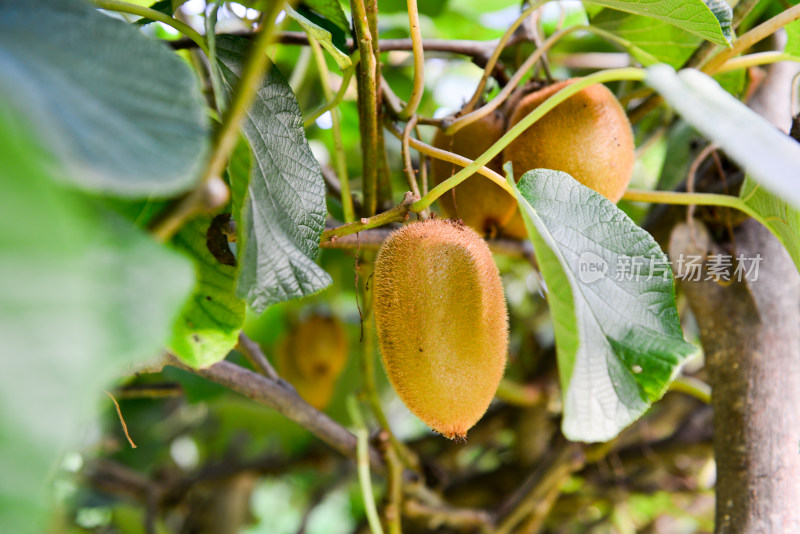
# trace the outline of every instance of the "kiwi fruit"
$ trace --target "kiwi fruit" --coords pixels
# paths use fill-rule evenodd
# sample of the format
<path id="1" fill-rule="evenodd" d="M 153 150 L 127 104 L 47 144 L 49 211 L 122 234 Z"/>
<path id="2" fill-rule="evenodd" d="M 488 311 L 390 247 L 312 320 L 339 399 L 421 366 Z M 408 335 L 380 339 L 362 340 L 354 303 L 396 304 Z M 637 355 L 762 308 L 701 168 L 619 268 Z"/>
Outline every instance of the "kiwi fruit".
<path id="1" fill-rule="evenodd" d="M 529 170 L 543 168 L 562 171 L 616 203 L 621 198 L 631 178 L 635 158 L 633 133 L 625 111 L 611 91 L 600 83 L 585 88 L 551 110 L 508 145 L 503 152 L 487 166 L 503 175 L 501 162 L 511 161 L 516 180 Z M 454 189 L 454 193 L 440 196 L 441 207 L 450 217 L 459 217 L 480 233 L 494 235 L 494 230 L 507 237 L 523 238 L 527 235 L 522 218 L 512 197 L 486 178 L 474 175 Z M 511 128 L 551 96 L 575 80 L 569 79 L 526 94 L 524 90 L 515 91 L 502 112 L 496 112 L 461 129 L 452 136 L 446 136 L 439 131 L 434 140 L 434 146 L 475 159 Z M 451 175 L 453 164 L 436 160 L 432 167 L 434 182 L 439 183 Z M 509 114 L 507 124 L 501 129 L 505 114 Z"/>
<path id="2" fill-rule="evenodd" d="M 503 152 L 503 160 L 512 162 L 515 176 L 520 177 L 531 169 L 544 168 L 566 172 L 578 181 L 616 203 L 621 198 L 631 179 L 635 157 L 635 146 L 631 126 L 624 110 L 612 92 L 602 84 L 595 84 L 580 91 L 551 110 L 508 145 Z M 522 98 L 515 107 L 509 119 L 508 128 L 512 127 L 554 94 L 576 80 L 572 79 L 556 83 Z"/>
<path id="3" fill-rule="evenodd" d="M 407 407 L 432 429 L 449 438 L 465 438 L 467 432 L 484 414 L 495 394 L 505 368 L 508 344 L 508 317 L 501 279 L 487 244 L 475 231 L 458 221 L 431 219 L 414 223 L 392 233 L 380 249 L 375 263 L 373 305 L 382 360 L 390 382 Z"/>
<path id="4" fill-rule="evenodd" d="M 336 380 L 346 364 L 348 353 L 348 342 L 344 327 L 338 319 L 315 314 L 293 326 L 290 330 L 279 342 L 276 350 L 278 373 L 295 387 L 301 397 L 314 407 L 324 409 L 329 402 L 334 390 Z"/>
<path id="5" fill-rule="evenodd" d="M 476 173 L 470 176 L 460 184 L 439 198 L 439 203 L 445 215 L 454 219 L 459 219 L 483 235 L 495 235 L 508 221 L 515 212 L 517 205 L 515 199 L 499 186 L 483 176 Z M 505 133 L 505 115 L 498 110 L 479 120 L 469 124 L 451 136 L 444 134 L 441 130 L 437 131 L 433 141 L 435 147 L 452 152 L 473 160 L 482 154 Z M 438 185 L 462 169 L 459 165 L 433 158 L 431 168 L 431 177 L 434 183 Z M 499 155 L 486 166 L 502 175 L 502 161 Z"/>

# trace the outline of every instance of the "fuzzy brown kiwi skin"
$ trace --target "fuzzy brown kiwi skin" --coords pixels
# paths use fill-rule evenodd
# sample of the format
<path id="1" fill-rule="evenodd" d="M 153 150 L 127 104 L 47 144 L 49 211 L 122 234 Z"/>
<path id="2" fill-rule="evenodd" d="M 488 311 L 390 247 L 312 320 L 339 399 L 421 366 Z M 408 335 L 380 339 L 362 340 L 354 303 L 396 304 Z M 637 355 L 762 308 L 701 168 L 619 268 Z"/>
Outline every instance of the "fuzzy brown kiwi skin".
<path id="1" fill-rule="evenodd" d="M 494 235 L 512 216 L 516 207 L 516 200 L 500 187 L 486 178 L 476 173 L 439 198 L 439 203 L 446 216 L 461 220 L 481 235 Z M 504 134 L 506 124 L 505 115 L 498 110 L 466 126 L 450 137 L 438 130 L 432 143 L 435 147 L 452 152 L 473 160 L 482 154 Z M 438 159 L 432 159 L 432 181 L 437 185 L 461 170 L 460 166 Z M 503 175 L 500 155 L 488 163 L 487 167 Z"/>
<path id="2" fill-rule="evenodd" d="M 345 329 L 341 322 L 334 317 L 327 317 L 315 314 L 297 324 L 280 340 L 276 350 L 278 373 L 294 386 L 300 396 L 315 408 L 324 409 L 331 399 L 337 379 L 346 364 L 348 353 L 348 343 Z"/>
<path id="3" fill-rule="evenodd" d="M 508 344 L 508 317 L 502 284 L 496 265 L 484 240 L 468 226 L 449 220 L 434 219 L 411 224 L 393 233 L 379 251 L 375 264 L 373 304 L 382 359 L 389 381 L 408 408 L 432 429 L 451 439 L 464 439 L 467 431 L 482 417 L 493 398 L 505 368 Z"/>
<path id="4" fill-rule="evenodd" d="M 539 168 L 553 169 L 565 172 L 615 203 L 621 198 L 631 179 L 635 157 L 635 147 L 632 129 L 624 109 L 610 90 L 601 83 L 585 88 L 551 110 L 508 145 L 503 152 L 503 160 L 512 162 L 516 179 L 529 170 Z M 526 96 L 519 101 L 509 119 L 508 128 L 513 127 L 548 98 L 576 80 L 572 79 L 556 83 Z M 514 232 L 517 224 L 521 229 L 521 216 L 518 221 L 513 220 L 506 226 L 506 233 Z"/>

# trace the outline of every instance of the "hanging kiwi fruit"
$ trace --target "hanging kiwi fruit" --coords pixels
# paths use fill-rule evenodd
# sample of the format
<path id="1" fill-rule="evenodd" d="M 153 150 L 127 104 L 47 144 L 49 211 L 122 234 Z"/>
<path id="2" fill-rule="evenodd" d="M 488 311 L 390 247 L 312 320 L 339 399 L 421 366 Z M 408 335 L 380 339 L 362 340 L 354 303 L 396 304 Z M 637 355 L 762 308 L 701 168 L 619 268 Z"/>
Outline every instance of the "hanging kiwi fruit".
<path id="1" fill-rule="evenodd" d="M 382 360 L 390 382 L 407 407 L 432 429 L 451 439 L 463 439 L 468 431 L 484 414 L 495 394 L 505 368 L 508 345 L 508 317 L 501 279 L 487 244 L 475 231 L 459 222 L 439 218 L 410 224 L 391 234 L 380 249 L 375 263 L 373 305 Z"/>
<path id="2" fill-rule="evenodd" d="M 294 326 L 278 343 L 276 354 L 278 373 L 294 386 L 300 396 L 315 408 L 324 409 L 329 403 L 334 391 L 337 379 L 347 362 L 348 344 L 346 332 L 341 322 L 336 318 L 314 314 Z"/>
<path id="3" fill-rule="evenodd" d="M 624 109 L 610 90 L 603 85 L 597 84 L 583 89 L 551 110 L 508 145 L 497 159 L 492 161 L 489 168 L 501 173 L 502 163 L 511 161 L 517 180 L 528 170 L 542 168 L 562 171 L 616 203 L 621 198 L 631 178 L 635 158 L 633 133 Z M 474 175 L 454 189 L 454 193 L 441 197 L 442 210 L 450 217 L 459 218 L 483 235 L 492 235 L 494 223 L 503 235 L 523 239 L 526 235 L 522 219 L 512 197 L 484 177 Z M 434 140 L 434 146 L 452 151 L 470 159 L 475 159 L 511 128 L 550 97 L 576 80 L 571 79 L 556 83 L 510 101 L 503 114 L 496 112 L 463 128 L 450 137 L 439 132 Z M 443 162 L 432 166 L 433 182 L 440 183 L 456 172 L 452 165 Z M 484 192 L 493 187 L 501 193 L 498 200 Z M 513 206 L 505 218 L 497 217 L 497 213 L 505 214 L 509 204 Z M 455 205 L 447 198 L 456 198 Z M 502 131 L 496 126 L 504 123 Z M 464 187 L 469 181 L 475 183 Z"/>

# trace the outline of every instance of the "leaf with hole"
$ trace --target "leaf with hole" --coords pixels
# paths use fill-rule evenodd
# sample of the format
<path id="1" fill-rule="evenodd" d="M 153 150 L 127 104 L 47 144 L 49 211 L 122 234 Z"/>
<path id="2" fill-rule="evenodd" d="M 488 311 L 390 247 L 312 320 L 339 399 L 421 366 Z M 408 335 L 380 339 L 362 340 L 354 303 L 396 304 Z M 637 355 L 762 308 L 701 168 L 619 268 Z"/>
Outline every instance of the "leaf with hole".
<path id="1" fill-rule="evenodd" d="M 196 283 L 194 291 L 174 325 L 169 347 L 172 352 L 185 363 L 194 367 L 206 367 L 224 359 L 237 343 L 239 334 L 244 323 L 246 306 L 244 300 L 236 296 L 236 281 L 238 273 L 237 261 L 228 244 L 226 225 L 230 222 L 230 215 L 223 214 L 216 217 L 207 216 L 199 217 L 189 222 L 173 239 L 173 245 L 192 259 L 195 266 Z"/>
<path id="2" fill-rule="evenodd" d="M 527 172 L 514 186 L 527 231 L 535 249 L 537 261 L 548 290 L 547 298 L 553 317 L 564 408 L 562 427 L 564 434 L 571 440 L 591 442 L 610 440 L 645 413 L 652 403 L 660 398 L 687 358 L 696 352 L 695 347 L 684 341 L 675 304 L 672 273 L 665 256 L 651 236 L 632 222 L 617 206 L 563 172 L 539 169 Z"/>

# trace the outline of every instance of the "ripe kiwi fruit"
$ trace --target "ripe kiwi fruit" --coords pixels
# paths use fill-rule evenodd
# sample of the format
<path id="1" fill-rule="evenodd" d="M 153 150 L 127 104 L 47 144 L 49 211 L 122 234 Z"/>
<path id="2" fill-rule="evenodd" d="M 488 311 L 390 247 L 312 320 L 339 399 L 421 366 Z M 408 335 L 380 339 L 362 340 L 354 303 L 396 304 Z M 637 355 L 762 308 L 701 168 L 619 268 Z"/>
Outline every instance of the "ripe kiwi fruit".
<path id="1" fill-rule="evenodd" d="M 509 220 L 516 210 L 516 200 L 500 187 L 485 177 L 475 173 L 438 199 L 439 203 L 447 217 L 459 219 L 479 233 L 493 235 Z M 496 111 L 466 126 L 451 136 L 445 135 L 441 130 L 437 131 L 433 141 L 435 147 L 452 152 L 473 160 L 482 154 L 505 133 L 505 116 L 500 111 Z M 431 165 L 431 175 L 433 182 L 437 185 L 461 170 L 462 166 L 434 158 Z M 486 166 L 502 175 L 502 161 L 499 155 Z"/>
<path id="2" fill-rule="evenodd" d="M 280 340 L 276 351 L 278 372 L 285 379 L 290 382 L 308 403 L 322 410 L 328 403 L 333 392 L 336 380 L 346 364 L 348 352 L 348 342 L 344 327 L 338 319 L 315 314 L 297 324 Z"/>
<path id="3" fill-rule="evenodd" d="M 503 160 L 512 162 L 515 176 L 520 177 L 531 169 L 544 168 L 566 172 L 578 181 L 616 203 L 622 196 L 631 178 L 635 158 L 633 133 L 625 111 L 611 91 L 602 84 L 596 84 L 583 89 L 551 110 L 508 145 L 503 152 Z M 523 97 L 515 107 L 509 118 L 508 128 L 511 128 L 550 97 L 576 80 L 564 80 Z"/>
<path id="4" fill-rule="evenodd" d="M 431 428 L 449 438 L 464 438 L 467 432 L 484 414 L 493 398 L 505 368 L 508 344 L 508 317 L 501 279 L 487 244 L 475 231 L 459 222 L 439 218 L 411 224 L 391 234 L 378 253 L 375 266 L 373 304 L 383 363 L 392 386 L 409 409 Z"/>
<path id="5" fill-rule="evenodd" d="M 516 180 L 529 170 L 543 168 L 562 171 L 614 202 L 621 198 L 631 178 L 635 158 L 633 132 L 624 110 L 614 95 L 601 83 L 585 88 L 551 110 L 508 145 L 501 154 L 499 161 L 511 161 Z M 486 224 L 481 226 L 481 221 L 499 219 L 497 213 L 511 213 L 500 221 L 501 234 L 510 237 L 525 238 L 526 232 L 522 218 L 513 199 L 486 178 L 475 175 L 468 179 L 476 184 L 459 191 L 467 181 L 455 188 L 459 213 L 453 213 L 448 194 L 441 197 L 444 210 L 451 216 L 459 216 L 468 224 L 480 232 L 487 232 Z M 436 146 L 475 159 L 506 132 L 488 128 L 485 124 L 499 125 L 503 114 L 496 113 L 465 127 L 451 137 L 439 133 L 433 142 Z M 505 109 L 508 116 L 507 129 L 511 128 L 551 96 L 575 80 L 570 78 L 522 96 L 522 91 L 515 92 Z M 447 162 L 439 162 L 433 165 L 433 178 L 439 184 L 443 171 L 437 171 L 437 165 L 448 168 L 446 178 L 452 173 Z M 503 174 L 496 157 L 488 167 Z M 498 196 L 487 195 L 483 189 L 497 188 Z"/>

